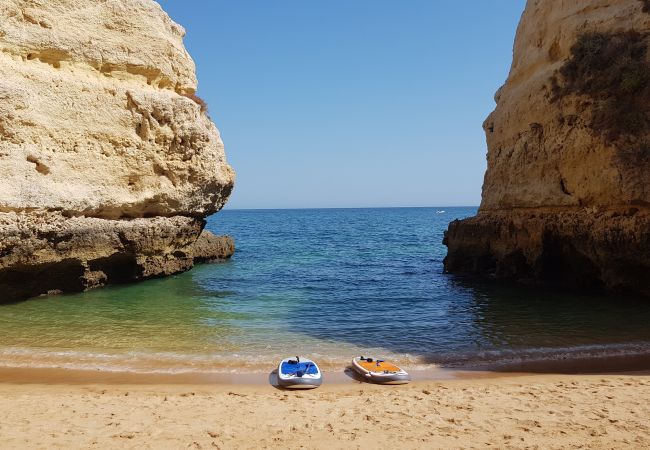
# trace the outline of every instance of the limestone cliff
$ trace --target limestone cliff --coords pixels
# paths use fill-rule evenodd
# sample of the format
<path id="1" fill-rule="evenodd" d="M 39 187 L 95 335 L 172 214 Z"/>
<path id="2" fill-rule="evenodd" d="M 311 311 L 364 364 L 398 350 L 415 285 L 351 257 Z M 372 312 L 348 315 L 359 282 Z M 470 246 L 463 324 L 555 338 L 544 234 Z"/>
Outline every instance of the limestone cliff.
<path id="1" fill-rule="evenodd" d="M 172 21 L 154 0 L 0 0 L 0 227 L 0 300 L 14 300 L 53 291 L 76 291 L 107 283 L 135 280 L 187 270 L 193 263 L 193 246 L 204 225 L 204 217 L 220 210 L 229 197 L 235 176 L 226 161 L 221 137 L 195 93 L 197 86 L 194 64 L 183 45 L 184 29 Z"/>
<path id="2" fill-rule="evenodd" d="M 484 274 L 539 284 L 619 289 L 650 293 L 650 2 L 642 0 L 587 0 L 583 1 L 529 0 L 517 31 L 512 66 L 507 82 L 496 94 L 497 107 L 484 123 L 488 146 L 488 167 L 485 177 L 481 205 L 477 217 L 451 223 L 445 239 L 449 252 L 444 265 L 448 272 Z"/>

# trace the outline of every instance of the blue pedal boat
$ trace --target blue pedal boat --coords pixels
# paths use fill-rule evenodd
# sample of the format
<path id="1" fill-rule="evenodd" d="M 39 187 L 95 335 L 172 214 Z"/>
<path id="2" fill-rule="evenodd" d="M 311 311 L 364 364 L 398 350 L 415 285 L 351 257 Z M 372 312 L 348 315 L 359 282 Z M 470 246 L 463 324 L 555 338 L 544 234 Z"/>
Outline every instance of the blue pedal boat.
<path id="1" fill-rule="evenodd" d="M 309 359 L 296 356 L 297 357 L 283 359 L 278 366 L 278 385 L 285 388 L 296 389 L 311 389 L 319 387 L 322 383 L 322 374 L 316 363 Z"/>

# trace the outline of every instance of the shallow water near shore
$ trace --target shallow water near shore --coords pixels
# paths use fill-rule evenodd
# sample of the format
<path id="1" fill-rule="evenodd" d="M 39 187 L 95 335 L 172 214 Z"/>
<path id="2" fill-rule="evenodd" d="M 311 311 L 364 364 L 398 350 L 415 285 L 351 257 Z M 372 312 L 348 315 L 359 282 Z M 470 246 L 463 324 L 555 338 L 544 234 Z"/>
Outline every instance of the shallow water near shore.
<path id="1" fill-rule="evenodd" d="M 606 358 L 641 358 L 650 353 L 650 302 L 639 299 L 534 290 L 469 281 L 443 274 L 442 262 L 447 249 L 441 243 L 448 221 L 473 215 L 476 208 L 401 208 L 395 209 L 258 210 L 224 211 L 209 220 L 208 229 L 218 234 L 230 234 L 236 239 L 237 253 L 228 263 L 198 266 L 190 272 L 158 280 L 0 306 L 0 366 L 22 368 L 57 368 L 164 373 L 269 372 L 280 358 L 300 353 L 318 360 L 326 371 L 343 368 L 355 354 L 390 357 L 412 369 L 519 367 L 546 362 Z"/>

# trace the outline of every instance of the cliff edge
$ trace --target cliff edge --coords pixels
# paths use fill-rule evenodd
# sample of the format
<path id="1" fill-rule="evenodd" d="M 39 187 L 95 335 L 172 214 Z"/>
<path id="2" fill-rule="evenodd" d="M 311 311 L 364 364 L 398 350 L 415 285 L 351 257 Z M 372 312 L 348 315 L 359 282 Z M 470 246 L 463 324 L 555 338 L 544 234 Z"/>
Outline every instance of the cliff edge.
<path id="1" fill-rule="evenodd" d="M 194 95 L 197 87 L 194 64 L 183 45 L 184 29 L 172 21 L 154 0 L 3 0 L 0 4 L 0 222 L 0 301 L 12 301 L 46 293 L 78 291 L 113 282 L 123 282 L 165 275 L 189 269 L 194 263 L 194 246 L 205 224 L 204 218 L 220 210 L 230 196 L 235 174 L 225 160 L 224 147 L 217 129 L 205 112 L 205 105 Z M 232 248 L 232 242 L 226 239 L 222 249 Z"/>
<path id="2" fill-rule="evenodd" d="M 511 71 L 505 85 L 495 94 L 496 108 L 484 123 L 488 146 L 488 166 L 484 182 L 481 206 L 476 217 L 451 223 L 443 241 L 449 247 L 444 270 L 453 273 L 471 273 L 541 285 L 622 290 L 650 294 L 650 2 L 646 0 L 589 0 L 577 2 L 529 0 L 517 31 Z"/>

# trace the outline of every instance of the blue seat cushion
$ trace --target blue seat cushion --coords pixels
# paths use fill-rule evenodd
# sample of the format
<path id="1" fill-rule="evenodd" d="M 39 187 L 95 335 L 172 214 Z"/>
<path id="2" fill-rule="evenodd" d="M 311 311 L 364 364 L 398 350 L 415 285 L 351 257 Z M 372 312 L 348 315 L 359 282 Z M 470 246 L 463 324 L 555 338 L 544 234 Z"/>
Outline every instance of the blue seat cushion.
<path id="1" fill-rule="evenodd" d="M 287 375 L 295 374 L 300 371 L 305 374 L 315 375 L 318 373 L 316 366 L 312 363 L 308 363 L 300 362 L 296 364 L 291 364 L 288 362 L 283 362 L 281 366 L 281 373 Z"/>

